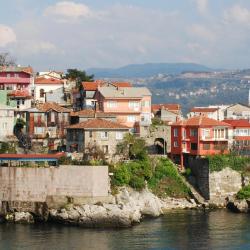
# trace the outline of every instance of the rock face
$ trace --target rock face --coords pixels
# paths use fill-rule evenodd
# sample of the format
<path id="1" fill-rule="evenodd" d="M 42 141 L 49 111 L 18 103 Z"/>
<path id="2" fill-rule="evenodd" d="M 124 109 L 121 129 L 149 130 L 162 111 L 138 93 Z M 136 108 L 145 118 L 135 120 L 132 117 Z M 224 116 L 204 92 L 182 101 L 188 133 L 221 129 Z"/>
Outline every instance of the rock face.
<path id="1" fill-rule="evenodd" d="M 15 223 L 26 224 L 30 224 L 34 223 L 34 219 L 32 215 L 28 212 L 16 212 L 14 213 L 14 217 L 13 219 Z"/>
<path id="2" fill-rule="evenodd" d="M 197 207 L 197 205 L 194 201 L 190 202 L 185 199 L 168 199 L 162 200 L 157 197 L 148 190 L 146 189 L 140 192 L 134 190 L 130 188 L 124 188 L 123 186 L 115 197 L 114 202 L 110 204 L 106 204 L 74 206 L 73 205 L 59 210 L 51 209 L 50 212 L 49 218 L 53 221 L 65 224 L 71 224 L 86 227 L 131 227 L 134 223 L 139 223 L 144 216 L 157 217 L 164 213 L 165 210 L 180 208 L 180 209 Z"/>

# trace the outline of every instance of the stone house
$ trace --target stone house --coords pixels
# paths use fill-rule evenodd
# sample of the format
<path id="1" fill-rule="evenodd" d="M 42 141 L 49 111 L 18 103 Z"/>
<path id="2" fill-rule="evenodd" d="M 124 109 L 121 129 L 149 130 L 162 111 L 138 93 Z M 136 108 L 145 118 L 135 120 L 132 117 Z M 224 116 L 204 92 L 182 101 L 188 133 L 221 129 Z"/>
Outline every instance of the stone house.
<path id="1" fill-rule="evenodd" d="M 233 105 L 232 105 L 226 108 L 224 112 L 224 119 L 249 119 L 250 117 L 250 107 L 246 105 L 238 103 Z"/>
<path id="2" fill-rule="evenodd" d="M 57 150 L 59 146 L 62 147 L 67 145 L 65 141 L 66 137 L 66 127 L 69 126 L 70 116 L 70 110 L 52 102 L 38 105 L 36 108 L 26 109 L 26 126 L 27 132 L 32 139 L 32 142 L 37 142 L 42 144 L 44 143 L 44 139 L 48 139 L 49 147 L 52 150 Z"/>
<path id="3" fill-rule="evenodd" d="M 96 119 L 90 119 L 67 127 L 67 152 L 82 152 L 88 155 L 90 148 L 99 147 L 105 155 L 108 160 L 111 160 L 115 153 L 117 144 L 121 142 L 125 134 L 129 132 L 129 127 L 126 126 L 119 123 L 103 119 L 94 118 Z"/>

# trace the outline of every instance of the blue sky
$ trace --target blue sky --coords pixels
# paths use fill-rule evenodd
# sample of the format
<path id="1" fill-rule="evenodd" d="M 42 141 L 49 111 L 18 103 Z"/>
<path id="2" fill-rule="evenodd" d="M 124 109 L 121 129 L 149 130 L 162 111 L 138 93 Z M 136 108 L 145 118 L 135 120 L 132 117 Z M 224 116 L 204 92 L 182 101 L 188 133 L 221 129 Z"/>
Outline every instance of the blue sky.
<path id="1" fill-rule="evenodd" d="M 8 51 L 16 58 L 18 63 L 24 65 L 31 65 L 37 70 L 55 69 L 62 70 L 72 67 L 84 69 L 91 67 L 117 67 L 132 63 L 161 62 L 194 62 L 217 68 L 250 68 L 250 0 L 133 0 L 122 1 L 108 0 L 78 0 L 68 1 L 44 0 L 40 1 L 28 0 L 0 0 L 0 52 Z"/>

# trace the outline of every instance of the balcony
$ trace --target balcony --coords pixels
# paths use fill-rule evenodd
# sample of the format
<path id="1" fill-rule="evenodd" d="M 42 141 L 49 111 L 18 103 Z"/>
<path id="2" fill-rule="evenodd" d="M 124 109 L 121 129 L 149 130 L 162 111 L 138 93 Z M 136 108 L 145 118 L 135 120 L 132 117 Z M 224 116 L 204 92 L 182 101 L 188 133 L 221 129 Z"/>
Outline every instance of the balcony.
<path id="1" fill-rule="evenodd" d="M 14 84 L 19 83 L 26 84 L 30 84 L 31 80 L 30 78 L 25 78 L 9 77 L 11 78 L 4 77 L 0 77 L 0 83 L 5 84 Z"/>
<path id="2" fill-rule="evenodd" d="M 228 141 L 228 138 L 219 138 L 209 137 L 201 136 L 200 139 L 202 141 Z"/>

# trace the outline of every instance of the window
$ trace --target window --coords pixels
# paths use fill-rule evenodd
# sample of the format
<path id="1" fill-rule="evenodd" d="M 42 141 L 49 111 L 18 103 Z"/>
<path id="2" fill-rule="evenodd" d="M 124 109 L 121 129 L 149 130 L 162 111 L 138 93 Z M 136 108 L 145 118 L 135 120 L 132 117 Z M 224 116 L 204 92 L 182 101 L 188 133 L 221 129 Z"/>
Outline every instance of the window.
<path id="1" fill-rule="evenodd" d="M 210 150 L 210 143 L 204 143 L 203 146 L 203 150 Z"/>
<path id="2" fill-rule="evenodd" d="M 7 122 L 4 122 L 3 125 L 3 129 L 6 130 L 8 125 Z"/>
<path id="3" fill-rule="evenodd" d="M 202 129 L 202 137 L 205 138 L 210 138 L 210 130 L 208 129 Z"/>
<path id="4" fill-rule="evenodd" d="M 190 135 L 193 136 L 197 136 L 198 134 L 198 130 L 196 129 L 191 129 L 190 131 Z"/>
<path id="5" fill-rule="evenodd" d="M 51 115 L 51 122 L 55 122 L 55 114 L 52 110 Z"/>
<path id="6" fill-rule="evenodd" d="M 110 108 L 116 108 L 117 106 L 117 101 L 108 101 L 107 103 L 107 107 Z"/>
<path id="7" fill-rule="evenodd" d="M 177 137 L 178 135 L 178 129 L 176 128 L 174 128 L 174 137 Z"/>
<path id="8" fill-rule="evenodd" d="M 182 132 L 183 132 L 183 139 L 186 139 L 186 130 L 184 128 Z"/>
<path id="9" fill-rule="evenodd" d="M 174 146 L 175 148 L 178 147 L 178 142 L 176 141 L 174 141 Z"/>
<path id="10" fill-rule="evenodd" d="M 138 101 L 129 101 L 129 107 L 130 109 L 139 110 L 140 104 Z"/>
<path id="11" fill-rule="evenodd" d="M 44 98 L 45 94 L 44 89 L 40 89 L 40 98 Z"/>
<path id="12" fill-rule="evenodd" d="M 136 120 L 136 116 L 132 115 L 128 115 L 127 120 L 129 122 L 135 122 Z"/>
<path id="13" fill-rule="evenodd" d="M 35 134 L 44 134 L 45 128 L 43 127 L 34 127 L 34 130 Z"/>
<path id="14" fill-rule="evenodd" d="M 106 154 L 108 154 L 108 145 L 103 145 L 102 147 L 102 151 Z"/>
<path id="15" fill-rule="evenodd" d="M 191 143 L 191 150 L 197 150 L 197 146 L 198 148 L 197 144 L 198 143 Z"/>
<path id="16" fill-rule="evenodd" d="M 102 132 L 100 132 L 100 135 L 101 139 L 105 140 L 108 139 L 108 132 L 106 131 Z"/>
<path id="17" fill-rule="evenodd" d="M 18 72 L 17 74 L 16 72 L 14 75 L 15 78 L 18 78 L 19 76 Z"/>
<path id="18" fill-rule="evenodd" d="M 116 140 L 122 140 L 123 138 L 123 132 L 116 132 Z"/>
<path id="19" fill-rule="evenodd" d="M 150 107 L 150 101 L 142 101 L 142 107 Z"/>
<path id="20" fill-rule="evenodd" d="M 22 105 L 26 104 L 25 103 L 25 100 L 23 98 L 22 100 Z"/>
<path id="21" fill-rule="evenodd" d="M 10 78 L 11 77 L 10 73 L 7 73 L 7 78 Z"/>
<path id="22" fill-rule="evenodd" d="M 92 138 L 93 136 L 93 135 L 92 131 L 89 131 L 89 137 Z"/>

